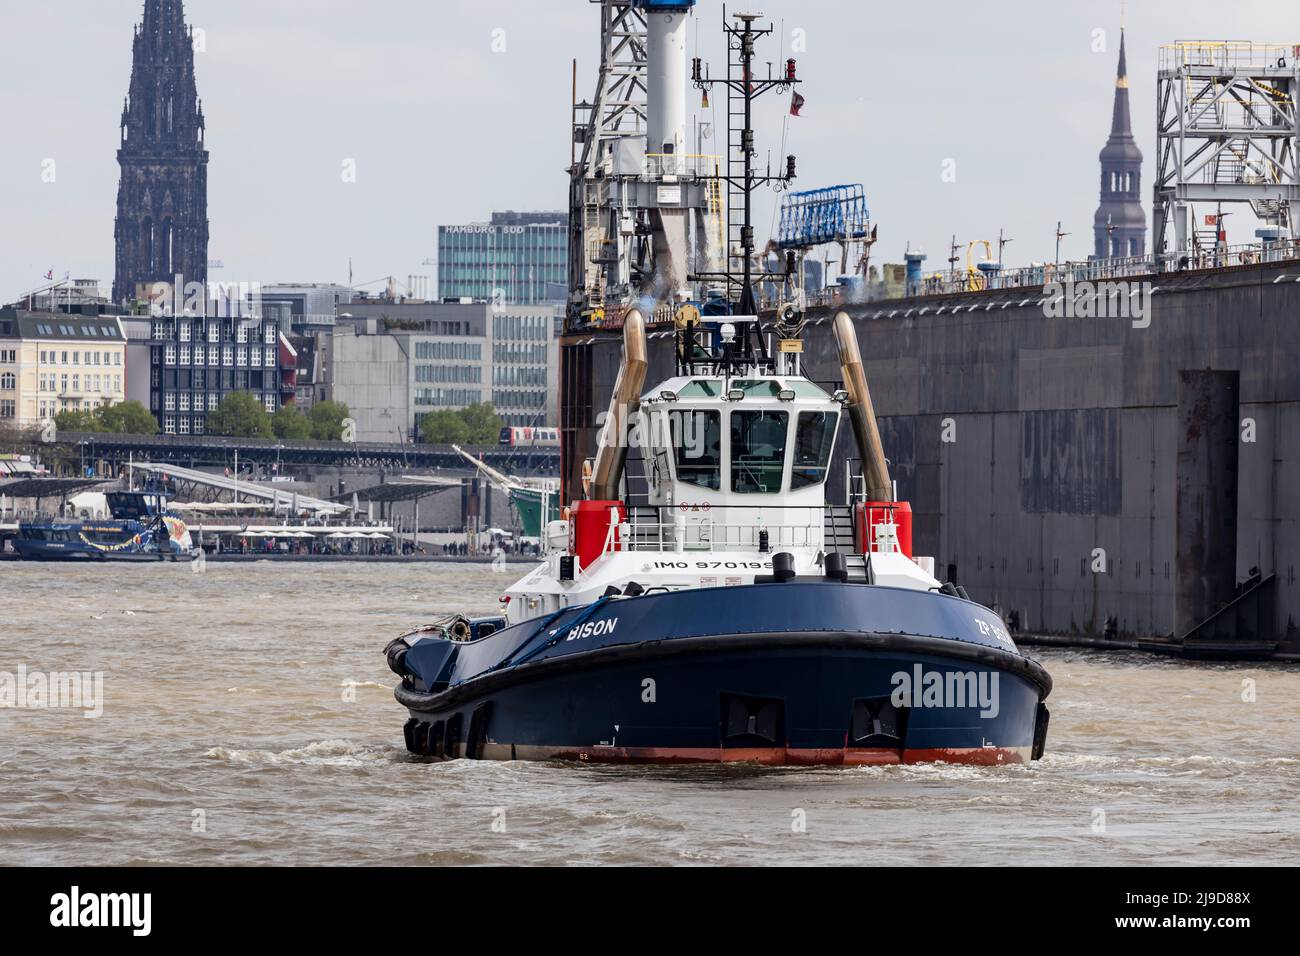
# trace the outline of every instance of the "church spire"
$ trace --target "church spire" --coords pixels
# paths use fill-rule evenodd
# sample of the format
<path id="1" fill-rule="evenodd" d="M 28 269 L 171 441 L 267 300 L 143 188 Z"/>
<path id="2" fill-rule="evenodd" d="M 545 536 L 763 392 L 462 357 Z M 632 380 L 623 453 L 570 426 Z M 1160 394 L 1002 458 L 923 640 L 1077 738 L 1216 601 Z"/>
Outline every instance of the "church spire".
<path id="1" fill-rule="evenodd" d="M 196 89 L 192 40 L 185 25 L 182 0 L 146 0 L 143 21 L 135 33 L 132 72 L 128 102 L 123 121 L 123 145 L 146 146 L 163 143 L 195 151 L 202 150 L 203 119 Z"/>
<path id="2" fill-rule="evenodd" d="M 204 143 L 204 119 L 197 91 L 192 35 L 185 23 L 182 0 L 145 0 L 142 20 L 134 31 L 132 72 L 123 114 L 118 159 L 121 170 L 115 231 L 116 253 L 114 300 L 119 303 L 136 298 L 142 285 L 174 280 L 175 274 L 182 274 L 186 282 L 206 282 L 208 229 L 206 209 L 206 169 L 208 156 Z"/>
<path id="3" fill-rule="evenodd" d="M 1100 154 L 1101 174 L 1100 203 L 1094 218 L 1094 257 L 1099 258 L 1136 257 L 1146 254 L 1146 221 L 1140 200 L 1142 154 L 1136 143 L 1132 130 L 1125 32 L 1122 28 L 1115 84 L 1110 135 Z"/>
<path id="4" fill-rule="evenodd" d="M 1124 30 L 1121 30 L 1121 38 L 1114 97 L 1111 137 L 1133 139 L 1131 128 L 1131 117 L 1128 92 L 1128 81 Z"/>
<path id="5" fill-rule="evenodd" d="M 182 0 L 145 0 L 145 8 L 143 18 L 144 33 L 152 33 L 156 31 L 166 34 L 174 34 L 184 30 L 184 17 Z"/>

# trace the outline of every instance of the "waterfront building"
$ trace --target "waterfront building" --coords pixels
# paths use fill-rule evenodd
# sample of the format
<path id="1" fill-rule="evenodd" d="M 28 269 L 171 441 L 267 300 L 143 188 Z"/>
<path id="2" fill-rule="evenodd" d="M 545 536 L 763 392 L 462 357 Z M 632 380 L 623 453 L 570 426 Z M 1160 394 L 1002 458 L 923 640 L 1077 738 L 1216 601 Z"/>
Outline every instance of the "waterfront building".
<path id="1" fill-rule="evenodd" d="M 74 279 L 66 278 L 24 298 L 23 303 L 29 303 L 29 308 L 38 311 L 52 311 L 81 312 L 85 315 L 87 305 L 97 311 L 113 311 L 107 298 L 104 294 L 99 281 L 95 279 Z"/>
<path id="2" fill-rule="evenodd" d="M 232 315 L 157 315 L 149 317 L 150 407 L 164 434 L 205 434 L 207 414 L 215 410 L 225 396 L 236 391 L 251 392 L 272 415 L 284 404 L 292 404 L 295 393 L 296 355 L 274 318 L 243 315 L 237 308 Z"/>
<path id="3" fill-rule="evenodd" d="M 316 337 L 314 355 L 327 385 L 317 393 L 347 404 L 358 425 L 358 439 L 380 441 L 412 440 L 424 415 L 437 410 L 457 410 L 472 404 L 490 402 L 507 425 L 555 425 L 558 351 L 555 335 L 556 312 L 552 306 L 495 306 L 486 302 L 459 303 L 403 301 L 357 297 L 341 312 L 332 334 Z"/>
<path id="4" fill-rule="evenodd" d="M 518 212 L 494 212 L 489 222 L 438 226 L 438 294 L 444 299 L 468 299 L 514 305 L 535 305 L 543 303 L 563 303 L 567 296 L 567 214 L 563 212 L 522 213 Z"/>
<path id="5" fill-rule="evenodd" d="M 558 339 L 556 333 L 557 313 L 553 307 L 506 306 L 492 309 L 489 323 L 491 335 L 490 380 L 490 401 L 508 426 L 556 426 L 558 418 Z"/>
<path id="6" fill-rule="evenodd" d="M 125 316 L 120 319 L 125 338 L 126 391 L 124 400 L 137 402 L 152 412 L 153 406 L 151 388 L 152 373 L 152 323 L 148 317 Z"/>
<path id="7" fill-rule="evenodd" d="M 325 401 L 328 396 L 328 384 L 326 378 L 326 365 L 331 337 L 329 333 L 314 332 L 286 336 L 296 355 L 295 370 L 295 389 L 294 404 L 305 413 L 318 401 Z"/>
<path id="8" fill-rule="evenodd" d="M 8 308 L 0 310 L 0 424 L 23 428 L 35 427 L 62 411 L 87 410 L 124 401 L 127 371 L 125 363 L 126 340 L 119 318 L 92 314 L 30 311 Z"/>
<path id="9" fill-rule="evenodd" d="M 340 306 L 347 306 L 354 297 L 354 291 L 346 286 L 330 283 L 286 283 L 261 286 L 259 292 L 260 302 L 264 313 L 272 313 L 275 306 L 287 306 L 288 326 L 282 325 L 282 331 L 308 337 L 312 332 L 328 330 L 334 326 Z"/>

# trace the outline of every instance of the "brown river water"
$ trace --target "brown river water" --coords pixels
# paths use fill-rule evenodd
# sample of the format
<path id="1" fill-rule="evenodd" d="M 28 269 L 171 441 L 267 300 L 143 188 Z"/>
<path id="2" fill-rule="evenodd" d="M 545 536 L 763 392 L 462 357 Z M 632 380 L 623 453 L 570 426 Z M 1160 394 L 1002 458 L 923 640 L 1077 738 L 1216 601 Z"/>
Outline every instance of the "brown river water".
<path id="1" fill-rule="evenodd" d="M 6 864 L 1082 864 L 1297 864 L 1300 855 L 1300 666 L 1187 664 L 1135 655 L 1046 650 L 1034 652 L 1055 677 L 1047 757 L 1031 766 L 987 768 L 929 765 L 866 768 L 618 767 L 554 763 L 422 762 L 406 755 L 400 731 L 407 714 L 395 703 L 381 648 L 402 629 L 449 610 L 494 611 L 500 588 L 520 571 L 437 564 L 214 564 L 196 574 L 188 564 L 77 566 L 0 563 L 0 672 L 103 671 L 102 715 L 92 720 L 76 709 L 0 708 L 0 861 Z"/>

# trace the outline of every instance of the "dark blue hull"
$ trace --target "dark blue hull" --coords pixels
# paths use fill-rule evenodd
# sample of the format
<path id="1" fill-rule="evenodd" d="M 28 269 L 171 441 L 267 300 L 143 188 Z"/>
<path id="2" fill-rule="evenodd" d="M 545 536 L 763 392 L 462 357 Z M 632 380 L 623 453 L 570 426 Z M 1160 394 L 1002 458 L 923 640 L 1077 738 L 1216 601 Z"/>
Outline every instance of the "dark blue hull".
<path id="1" fill-rule="evenodd" d="M 844 584 L 804 582 L 646 595 L 571 612 L 540 628 L 527 623 L 471 643 L 419 640 L 400 658 L 407 677 L 395 696 L 411 713 L 404 732 L 409 751 L 426 756 L 494 759 L 569 759 L 612 762 L 754 761 L 773 764 L 837 764 L 941 761 L 992 764 L 1028 761 L 1043 751 L 1050 679 L 1038 664 L 1020 655 L 1008 638 L 982 632 L 1001 625 L 988 609 L 944 595 Z M 888 627 L 898 615 L 913 619 L 912 633 Z M 707 609 L 713 628 L 691 626 L 697 613 Z M 818 630 L 781 626 L 796 619 L 825 626 Z M 953 636 L 930 633 L 946 620 Z M 975 623 L 963 634 L 962 621 Z"/>
<path id="2" fill-rule="evenodd" d="M 188 559 L 190 555 L 180 552 L 167 552 L 161 553 L 156 550 L 132 550 L 108 551 L 75 543 L 53 542 L 15 538 L 11 542 L 13 548 L 22 559 L 40 561 L 117 561 L 156 562 L 160 560 L 177 560 Z"/>

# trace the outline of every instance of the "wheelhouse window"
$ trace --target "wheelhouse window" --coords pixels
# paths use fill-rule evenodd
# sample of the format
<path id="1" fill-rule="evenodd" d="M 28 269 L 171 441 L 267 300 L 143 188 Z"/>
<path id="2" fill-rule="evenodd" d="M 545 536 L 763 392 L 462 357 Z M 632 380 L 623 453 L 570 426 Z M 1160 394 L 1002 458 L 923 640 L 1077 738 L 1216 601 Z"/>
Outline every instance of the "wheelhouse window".
<path id="1" fill-rule="evenodd" d="M 733 411 L 730 417 L 731 439 L 731 490 L 740 493 L 777 493 L 782 487 L 789 418 L 788 412 L 760 410 L 756 411 Z"/>
<path id="2" fill-rule="evenodd" d="M 671 427 L 677 477 L 678 481 L 717 491 L 721 486 L 721 418 L 719 412 L 706 410 L 678 410 L 671 414 Z"/>
<path id="3" fill-rule="evenodd" d="M 761 398 L 777 398 L 782 390 L 782 386 L 778 381 L 769 379 L 762 379 L 758 380 L 735 380 L 729 384 L 731 388 L 742 390 L 746 397 Z"/>
<path id="4" fill-rule="evenodd" d="M 702 379 L 689 382 L 679 391 L 679 397 L 684 399 L 693 398 L 718 398 L 722 393 L 722 380 L 712 380 Z"/>
<path id="5" fill-rule="evenodd" d="M 785 382 L 785 388 L 794 392 L 797 397 L 803 397 L 829 400 L 830 396 L 819 386 L 806 380 L 792 379 Z"/>
<path id="6" fill-rule="evenodd" d="M 791 477 L 791 490 L 819 484 L 825 480 L 828 466 L 833 447 L 838 417 L 837 412 L 825 411 L 801 412 L 798 417 Z"/>

